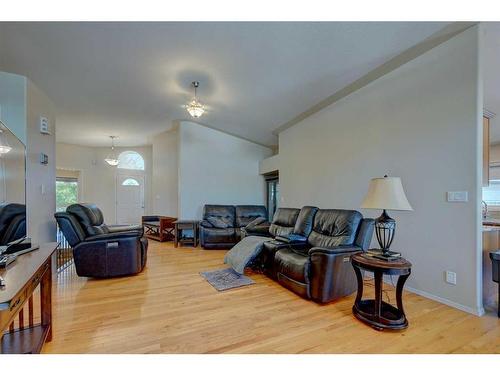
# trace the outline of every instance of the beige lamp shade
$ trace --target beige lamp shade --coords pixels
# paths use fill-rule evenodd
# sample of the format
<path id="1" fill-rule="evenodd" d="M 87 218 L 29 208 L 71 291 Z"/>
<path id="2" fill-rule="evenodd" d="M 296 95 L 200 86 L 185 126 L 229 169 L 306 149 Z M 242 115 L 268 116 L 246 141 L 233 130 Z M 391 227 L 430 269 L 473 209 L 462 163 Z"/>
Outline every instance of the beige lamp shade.
<path id="1" fill-rule="evenodd" d="M 373 209 L 396 210 L 411 211 L 413 210 L 405 195 L 405 194 L 400 177 L 382 177 L 380 178 L 373 178 L 370 182 L 368 191 L 362 203 L 361 208 Z"/>

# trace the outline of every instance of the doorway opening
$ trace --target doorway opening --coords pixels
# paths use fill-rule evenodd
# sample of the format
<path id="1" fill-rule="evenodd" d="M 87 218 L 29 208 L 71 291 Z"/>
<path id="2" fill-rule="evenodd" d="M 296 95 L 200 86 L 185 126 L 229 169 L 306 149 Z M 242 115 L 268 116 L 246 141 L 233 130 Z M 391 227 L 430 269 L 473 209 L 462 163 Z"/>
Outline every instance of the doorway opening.
<path id="1" fill-rule="evenodd" d="M 278 206 L 279 200 L 279 176 L 277 172 L 272 174 L 265 176 L 266 184 L 266 189 L 267 201 L 266 199 L 268 214 L 268 218 L 271 222 Z"/>

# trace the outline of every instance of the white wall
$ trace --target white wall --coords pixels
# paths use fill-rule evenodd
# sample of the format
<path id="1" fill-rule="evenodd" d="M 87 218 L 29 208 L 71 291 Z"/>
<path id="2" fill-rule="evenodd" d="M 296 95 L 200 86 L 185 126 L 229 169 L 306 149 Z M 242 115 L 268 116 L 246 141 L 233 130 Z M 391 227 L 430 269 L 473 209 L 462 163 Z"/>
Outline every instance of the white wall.
<path id="1" fill-rule="evenodd" d="M 413 263 L 412 274 L 407 283 L 409 287 L 426 295 L 471 312 L 481 313 L 480 272 L 480 168 L 482 155 L 481 142 L 482 133 L 481 120 L 482 110 L 478 56 L 478 27 L 473 27 L 357 91 L 284 131 L 279 135 L 280 165 L 280 188 L 284 206 L 299 207 L 308 204 L 326 208 L 343 208 L 358 209 L 372 177 L 388 175 L 401 177 L 409 200 L 414 208 L 413 212 L 389 212 L 397 221 L 398 228 L 392 248 L 399 251 Z M 469 192 L 469 203 L 446 203 L 446 191 L 464 190 Z M 445 284 L 444 270 L 451 270 L 457 273 L 457 286 Z M 365 216 L 376 217 L 381 213 L 375 210 L 364 210 Z"/>
<path id="2" fill-rule="evenodd" d="M 175 129 L 161 133 L 154 137 L 152 145 L 152 189 L 153 213 L 159 215 L 177 217 L 178 212 L 178 131 L 175 127 Z"/>
<path id="3" fill-rule="evenodd" d="M 27 140 L 27 161 L 26 165 L 27 177 L 26 193 L 27 197 L 28 232 L 35 242 L 47 242 L 54 241 L 56 236 L 56 225 L 54 217 L 55 207 L 55 149 L 56 113 L 54 105 L 44 93 L 28 80 L 27 85 L 27 126 L 26 130 Z M 49 120 L 49 135 L 39 133 L 39 119 L 41 115 Z M 45 153 L 48 157 L 48 165 L 40 164 L 40 153 Z"/>
<path id="4" fill-rule="evenodd" d="M 262 160 L 259 164 L 259 173 L 261 174 L 265 174 L 274 172 L 279 171 L 279 164 L 280 160 L 279 158 L 279 154 L 277 154 Z"/>
<path id="5" fill-rule="evenodd" d="M 259 162 L 272 154 L 271 149 L 253 143 L 191 122 L 181 122 L 179 128 L 179 217 L 183 219 L 201 218 L 203 204 L 264 204 L 265 200 L 264 182 L 263 177 L 259 175 Z"/>
<path id="6" fill-rule="evenodd" d="M 56 161 L 57 169 L 62 169 L 80 171 L 81 180 L 80 187 L 80 193 L 81 201 L 95 203 L 103 212 L 106 223 L 111 224 L 116 224 L 116 174 L 123 170 L 109 165 L 103 160 L 110 152 L 110 147 L 88 147 L 61 143 L 57 143 L 56 148 Z M 135 151 L 142 155 L 145 161 L 145 214 L 152 213 L 151 193 L 152 177 L 152 151 L 150 146 L 143 147 L 115 147 L 117 154 L 128 150 Z"/>
<path id="7" fill-rule="evenodd" d="M 55 240 L 55 221 L 53 216 L 55 209 L 55 138 L 56 124 L 55 107 L 48 97 L 30 81 L 25 77 L 4 72 L 0 72 L 0 101 L 1 119 L 26 146 L 26 185 L 27 227 L 28 235 L 36 242 L 47 242 Z M 49 119 L 50 135 L 40 134 L 39 129 L 39 119 L 41 115 Z M 40 165 L 40 152 L 48 155 L 48 165 Z"/>

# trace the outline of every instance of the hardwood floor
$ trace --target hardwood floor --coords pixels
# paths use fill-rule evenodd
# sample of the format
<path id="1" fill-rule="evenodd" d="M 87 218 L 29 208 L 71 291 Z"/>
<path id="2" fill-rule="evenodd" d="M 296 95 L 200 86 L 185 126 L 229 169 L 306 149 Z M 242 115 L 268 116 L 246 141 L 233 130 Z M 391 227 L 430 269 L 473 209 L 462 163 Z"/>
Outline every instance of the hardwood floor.
<path id="1" fill-rule="evenodd" d="M 72 266 L 60 275 L 54 291 L 54 340 L 44 346 L 43 353 L 465 353 L 500 353 L 500 321 L 492 311 L 486 316 L 479 318 L 411 293 L 404 294 L 405 309 L 411 325 L 404 332 L 378 332 L 357 321 L 351 313 L 354 295 L 324 306 L 300 298 L 263 275 L 257 274 L 249 275 L 257 284 L 224 292 L 217 292 L 199 275 L 200 271 L 222 269 L 225 251 L 180 248 L 174 249 L 172 244 L 150 241 L 148 265 L 145 271 L 137 276 L 104 280 L 78 278 Z M 386 285 L 393 300 L 393 287 Z"/>

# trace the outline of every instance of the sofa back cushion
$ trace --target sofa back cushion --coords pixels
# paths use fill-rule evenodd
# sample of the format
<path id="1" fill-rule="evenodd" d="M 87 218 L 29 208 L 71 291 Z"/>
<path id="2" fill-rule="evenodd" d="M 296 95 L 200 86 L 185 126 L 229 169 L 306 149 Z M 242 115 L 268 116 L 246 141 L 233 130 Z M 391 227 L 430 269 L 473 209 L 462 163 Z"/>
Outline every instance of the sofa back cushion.
<path id="1" fill-rule="evenodd" d="M 314 220 L 315 215 L 318 210 L 318 207 L 309 206 L 305 206 L 301 208 L 301 209 L 294 227 L 293 232 L 295 234 L 307 238 L 311 232 Z"/>
<path id="2" fill-rule="evenodd" d="M 236 223 L 236 227 L 244 227 L 253 221 L 258 218 L 267 218 L 267 210 L 265 206 L 261 205 L 239 205 L 235 207 Z"/>
<path id="3" fill-rule="evenodd" d="M 89 203 L 80 203 L 78 204 L 73 204 L 67 207 L 66 212 L 74 216 L 81 226 L 85 232 L 86 236 L 91 236 L 108 233 L 109 231 L 107 227 L 104 223 L 104 220 L 102 212 L 95 204 Z"/>
<path id="4" fill-rule="evenodd" d="M 26 206 L 22 204 L 12 203 L 4 203 L 0 205 L 0 244 L 5 245 L 9 242 L 20 238 L 26 236 Z"/>
<path id="5" fill-rule="evenodd" d="M 57 223 L 63 234 L 66 239 L 71 247 L 74 247 L 81 242 L 86 238 L 86 234 L 84 230 L 80 224 L 75 216 L 66 212 L 58 212 L 53 216 L 55 216 Z"/>
<path id="6" fill-rule="evenodd" d="M 208 221 L 208 222 L 212 221 L 217 223 L 219 221 L 225 224 L 221 227 L 226 228 L 235 228 L 235 207 L 230 205 L 205 205 L 203 209 L 203 219 Z"/>
<path id="7" fill-rule="evenodd" d="M 362 215 L 360 212 L 353 210 L 329 209 L 319 209 L 315 215 L 312 230 L 308 238 L 308 243 L 314 247 L 324 247 L 329 248 L 339 246 L 346 246 L 353 245 L 358 231 L 358 227 L 362 219 Z"/>
<path id="8" fill-rule="evenodd" d="M 298 217 L 301 209 L 293 208 L 277 208 L 275 213 L 271 224 L 269 230 L 273 237 L 280 236 L 286 237 L 293 232 Z"/>

